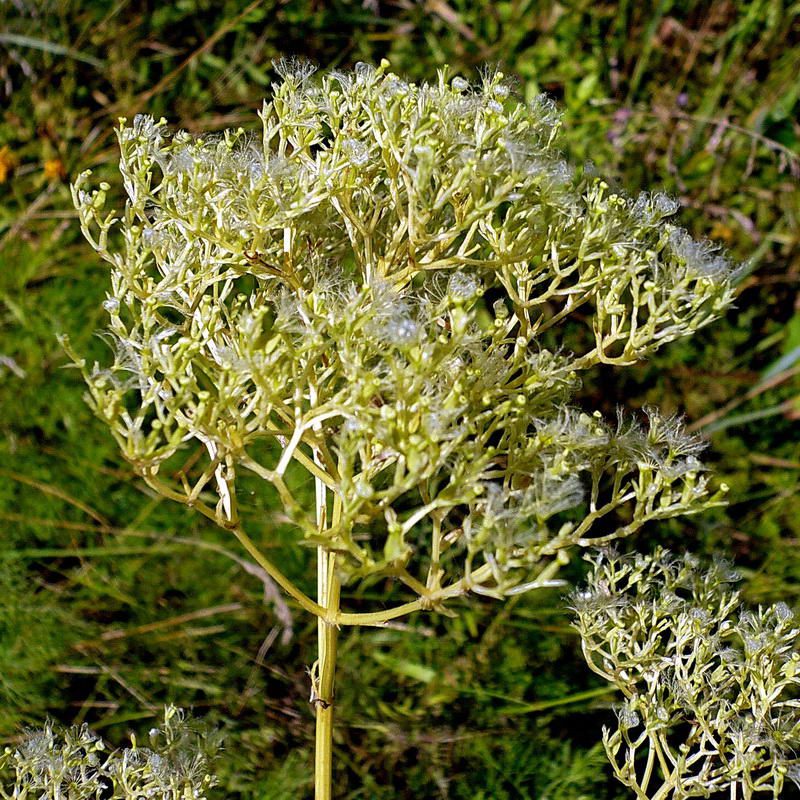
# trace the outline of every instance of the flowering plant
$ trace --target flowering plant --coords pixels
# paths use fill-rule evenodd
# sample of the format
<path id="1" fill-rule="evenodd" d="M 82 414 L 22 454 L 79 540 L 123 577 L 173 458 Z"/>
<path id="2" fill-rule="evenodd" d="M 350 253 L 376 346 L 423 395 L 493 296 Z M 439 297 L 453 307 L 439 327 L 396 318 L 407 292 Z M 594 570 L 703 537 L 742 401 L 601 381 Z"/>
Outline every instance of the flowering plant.
<path id="1" fill-rule="evenodd" d="M 65 798 L 72 800 L 130 800 L 134 798 L 151 798 L 159 800 L 206 800 L 208 790 L 218 784 L 211 767 L 222 742 L 217 732 L 198 727 L 182 710 L 170 706 L 165 709 L 163 723 L 149 732 L 150 747 L 139 745 L 133 735 L 129 749 L 107 751 L 107 745 L 84 724 L 60 731 L 49 723 L 41 730 L 27 732 L 16 747 L 7 747 L 0 755 L 0 797 L 4 800 L 61 800 Z M 11 775 L 11 783 L 4 781 Z"/>
<path id="2" fill-rule="evenodd" d="M 196 139 L 143 115 L 119 126 L 120 167 L 128 199 L 123 213 L 106 211 L 107 184 L 91 191 L 87 172 L 72 187 L 85 237 L 111 268 L 111 288 L 105 304 L 115 356 L 110 368 L 81 364 L 96 414 L 107 424 L 129 462 L 157 493 L 193 507 L 231 533 L 296 602 L 319 619 L 319 657 L 311 672 L 317 719 L 316 796 L 331 797 L 331 739 L 337 635 L 343 625 L 380 625 L 416 610 L 440 610 L 469 592 L 500 598 L 553 584 L 571 549 L 627 537 L 649 521 L 698 512 L 719 501 L 697 457 L 701 445 L 675 420 L 648 409 L 646 423 L 619 420 L 615 426 L 571 404 L 582 372 L 598 364 L 626 366 L 708 323 L 732 300 L 734 272 L 725 258 L 665 220 L 678 206 L 660 193 L 629 200 L 596 176 L 572 170 L 558 152 L 559 117 L 547 98 L 521 103 L 501 72 L 486 72 L 477 87 L 442 70 L 433 84 L 411 85 L 390 72 L 386 62 L 312 80 L 313 68 L 295 60 L 276 65 L 283 80 L 261 112 L 261 136 L 238 131 Z M 301 542 L 317 549 L 317 596 L 313 599 L 264 555 L 256 522 L 240 513 L 239 480 L 243 473 L 257 476 L 283 507 Z M 340 587 L 385 577 L 405 585 L 412 599 L 393 607 L 357 612 L 342 610 Z M 589 328 L 586 351 L 570 354 L 551 344 L 556 327 L 569 317 Z M 315 499 L 305 503 L 300 474 L 314 478 Z"/>
<path id="3" fill-rule="evenodd" d="M 587 588 L 572 595 L 577 627 L 588 666 L 617 687 L 626 699 L 617 711 L 617 729 L 604 728 L 602 741 L 617 778 L 642 798 L 657 800 L 709 797 L 721 791 L 734 800 L 763 792 L 779 798 L 788 777 L 800 787 L 800 654 L 797 649 L 800 632 L 796 615 L 783 603 L 755 610 L 742 609 L 740 594 L 729 587 L 739 576 L 721 559 L 704 571 L 694 556 L 675 557 L 662 549 L 649 556 L 620 556 L 610 550 L 589 557 L 593 564 Z"/>

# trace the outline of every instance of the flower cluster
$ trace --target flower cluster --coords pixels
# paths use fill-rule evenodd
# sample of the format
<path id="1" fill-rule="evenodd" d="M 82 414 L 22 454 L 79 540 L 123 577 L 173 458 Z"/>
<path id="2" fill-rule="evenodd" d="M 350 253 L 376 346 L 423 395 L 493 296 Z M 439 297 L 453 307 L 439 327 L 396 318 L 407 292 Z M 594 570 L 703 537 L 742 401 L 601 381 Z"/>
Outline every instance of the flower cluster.
<path id="1" fill-rule="evenodd" d="M 720 792 L 732 798 L 763 792 L 778 798 L 788 778 L 800 786 L 800 653 L 800 629 L 796 615 L 783 603 L 755 610 L 742 609 L 739 593 L 729 587 L 739 576 L 721 559 L 704 571 L 693 556 L 676 557 L 661 549 L 650 556 L 620 556 L 610 552 L 596 554 L 587 587 L 572 597 L 585 656 L 591 668 L 616 686 L 626 698 L 617 711 L 617 729 L 604 729 L 604 746 L 618 779 L 642 798 L 708 797 Z"/>
<path id="2" fill-rule="evenodd" d="M 628 535 L 650 520 L 699 511 L 714 502 L 692 441 L 675 421 L 650 411 L 647 425 L 610 424 L 569 404 L 583 371 L 597 364 L 631 365 L 664 344 L 708 324 L 733 297 L 733 271 L 726 261 L 664 220 L 676 205 L 663 195 L 626 198 L 600 179 L 571 170 L 558 151 L 559 117 L 545 97 L 521 103 L 500 72 L 486 72 L 479 86 L 441 71 L 433 84 L 409 85 L 382 65 L 315 78 L 301 61 L 278 64 L 283 81 L 263 109 L 260 136 L 239 130 L 197 139 L 143 115 L 120 126 L 121 170 L 128 199 L 122 214 L 106 211 L 106 185 L 91 191 L 87 173 L 78 178 L 73 191 L 85 236 L 111 268 L 111 288 L 105 305 L 115 357 L 109 368 L 83 366 L 95 413 L 109 425 L 125 456 L 158 493 L 189 504 L 241 536 L 237 477 L 248 471 L 272 486 L 303 540 L 336 555 L 336 571 L 344 581 L 386 574 L 401 579 L 431 606 L 471 589 L 497 597 L 547 584 L 569 548 Z M 591 346 L 576 354 L 546 350 L 543 335 L 569 316 L 589 326 Z M 311 504 L 297 492 L 296 470 L 312 475 L 322 491 Z M 593 523 L 626 505 L 625 522 L 593 533 Z"/>
<path id="3" fill-rule="evenodd" d="M 35 797 L 44 800 L 67 798 L 71 800 L 94 800 L 101 797 L 110 800 L 128 800 L 135 798 L 158 800 L 205 800 L 207 791 L 218 783 L 211 771 L 211 762 L 220 745 L 216 733 L 197 729 L 180 709 L 166 707 L 162 727 L 150 731 L 152 748 L 138 746 L 134 737 L 130 748 L 107 752 L 107 746 L 85 724 L 57 732 L 49 722 L 42 730 L 28 732 L 16 748 L 8 747 L 0 756 L 0 799 Z"/>

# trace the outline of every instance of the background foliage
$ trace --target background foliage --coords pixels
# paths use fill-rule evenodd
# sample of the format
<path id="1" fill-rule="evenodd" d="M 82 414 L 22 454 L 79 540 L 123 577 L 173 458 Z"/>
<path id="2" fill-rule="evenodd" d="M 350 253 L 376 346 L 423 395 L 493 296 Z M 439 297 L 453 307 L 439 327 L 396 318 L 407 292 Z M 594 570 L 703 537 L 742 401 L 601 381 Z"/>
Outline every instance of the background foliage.
<path id="1" fill-rule="evenodd" d="M 112 126 L 117 117 L 145 111 L 194 132 L 237 126 L 254 129 L 276 55 L 305 54 L 324 68 L 389 57 L 394 70 L 415 79 L 429 78 L 443 62 L 471 76 L 481 64 L 500 62 L 526 98 L 544 90 L 562 104 L 571 159 L 587 161 L 628 192 L 659 188 L 679 198 L 686 227 L 720 241 L 752 268 L 735 310 L 694 338 L 672 344 L 648 364 L 619 373 L 599 368 L 586 380 L 583 396 L 612 415 L 618 402 L 684 411 L 695 429 L 711 435 L 710 460 L 732 488 L 729 508 L 646 531 L 635 546 L 646 552 L 658 543 L 702 553 L 724 550 L 745 570 L 750 600 L 796 599 L 800 585 L 800 299 L 800 124 L 800 4 L 775 0 L 631 3 L 452 0 L 337 2 L 66 0 L 5 0 L 0 9 L 0 336 L 0 740 L 11 743 L 22 726 L 53 719 L 89 722 L 111 741 L 123 742 L 129 730 L 147 730 L 165 702 L 194 707 L 228 731 L 220 797 L 307 798 L 312 728 L 305 668 L 312 658 L 316 624 L 290 607 L 292 625 L 232 544 L 200 519 L 155 497 L 129 473 L 108 433 L 86 408 L 78 373 L 67 369 L 55 335 L 68 332 L 80 352 L 101 355 L 105 345 L 92 334 L 100 325 L 107 273 L 80 237 L 69 197 L 68 179 L 89 166 L 119 191 Z M 498 605 L 478 600 L 455 619 L 419 616 L 384 631 L 352 631 L 341 647 L 340 796 L 351 798 L 534 798 L 557 800 L 619 796 L 596 743 L 613 699 L 582 664 L 559 591 Z M 303 553 L 275 550 L 282 569 L 312 586 L 311 566 Z M 281 515 L 252 494 L 252 507 L 281 541 Z"/>

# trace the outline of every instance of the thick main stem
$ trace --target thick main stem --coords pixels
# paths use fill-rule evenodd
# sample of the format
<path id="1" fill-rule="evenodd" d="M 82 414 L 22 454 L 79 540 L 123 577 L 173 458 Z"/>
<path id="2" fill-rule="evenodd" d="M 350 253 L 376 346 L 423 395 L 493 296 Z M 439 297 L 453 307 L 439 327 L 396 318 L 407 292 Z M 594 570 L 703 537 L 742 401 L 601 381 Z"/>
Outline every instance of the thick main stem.
<path id="1" fill-rule="evenodd" d="M 333 620 L 338 616 L 340 599 L 340 585 L 336 572 L 336 554 L 320 546 L 317 551 L 317 582 L 318 604 L 326 610 L 325 617 L 318 617 L 318 659 L 312 674 L 312 699 L 315 704 L 316 727 L 315 744 L 315 800 L 332 800 L 332 757 L 336 662 L 338 626 Z M 316 475 L 315 480 L 315 504 L 317 528 L 320 535 L 328 529 L 328 506 L 327 485 Z M 339 499 L 335 496 L 332 523 L 338 525 L 341 509 Z M 313 461 L 320 463 L 320 453 L 315 448 Z"/>
<path id="2" fill-rule="evenodd" d="M 335 694 L 335 678 L 338 630 L 336 625 L 319 618 L 318 623 L 318 658 L 314 701 L 316 706 L 315 777 L 315 800 L 332 800 L 332 740 Z M 335 574 L 335 554 L 320 548 L 318 552 L 318 566 L 319 604 L 329 610 L 334 617 L 339 606 L 339 583 Z"/>

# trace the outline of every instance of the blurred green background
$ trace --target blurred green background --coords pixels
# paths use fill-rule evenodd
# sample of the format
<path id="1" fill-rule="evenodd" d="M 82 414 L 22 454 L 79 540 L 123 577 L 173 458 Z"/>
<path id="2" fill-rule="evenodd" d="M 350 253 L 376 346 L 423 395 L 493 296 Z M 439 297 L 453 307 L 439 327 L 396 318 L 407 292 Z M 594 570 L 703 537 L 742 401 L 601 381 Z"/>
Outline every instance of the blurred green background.
<path id="1" fill-rule="evenodd" d="M 567 154 L 578 163 L 587 160 L 625 191 L 663 190 L 681 200 L 681 221 L 696 235 L 717 239 L 750 268 L 735 309 L 699 335 L 668 347 L 649 363 L 622 372 L 599 369 L 587 378 L 581 399 L 611 415 L 619 403 L 635 408 L 649 402 L 686 414 L 694 429 L 710 435 L 709 462 L 731 487 L 729 507 L 699 517 L 650 528 L 631 545 L 648 551 L 656 542 L 705 554 L 724 550 L 742 569 L 752 601 L 797 600 L 800 593 L 800 79 L 800 4 L 773 0 L 635 3 L 438 0 L 256 2 L 187 0 L 164 3 L 118 0 L 6 0 L 0 4 L 0 536 L 0 746 L 48 716 L 64 722 L 88 721 L 110 741 L 122 744 L 129 730 L 148 729 L 165 701 L 191 708 L 227 730 L 219 798 L 309 798 L 313 730 L 306 668 L 314 658 L 316 626 L 295 608 L 274 603 L 233 544 L 211 525 L 151 494 L 124 464 L 109 434 L 87 411 L 78 374 L 67 368 L 55 335 L 69 333 L 77 350 L 102 361 L 107 348 L 93 333 L 102 325 L 106 272 L 80 236 L 69 194 L 69 179 L 88 167 L 120 193 L 113 126 L 117 118 L 144 111 L 194 132 L 257 124 L 256 110 L 270 90 L 275 56 L 304 54 L 324 69 L 389 57 L 394 71 L 415 79 L 431 78 L 443 63 L 472 78 L 482 64 L 501 64 L 525 99 L 546 91 L 565 112 Z M 347 632 L 341 651 L 336 781 L 340 798 L 435 798 L 572 800 L 621 797 L 597 745 L 614 698 L 585 669 L 559 591 L 500 604 L 477 599 L 455 619 L 416 616 L 385 630 Z M 314 571 L 306 552 L 280 548 L 280 516 L 254 493 L 251 510 L 262 514 L 275 561 L 310 590 Z M 582 565 L 574 563 L 565 574 L 579 581 Z"/>

